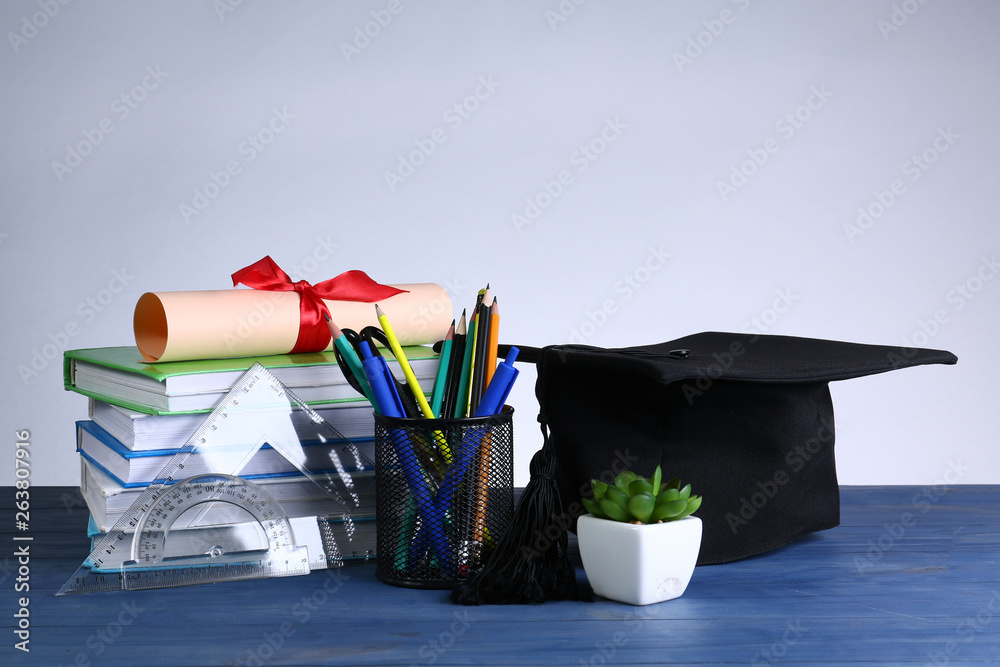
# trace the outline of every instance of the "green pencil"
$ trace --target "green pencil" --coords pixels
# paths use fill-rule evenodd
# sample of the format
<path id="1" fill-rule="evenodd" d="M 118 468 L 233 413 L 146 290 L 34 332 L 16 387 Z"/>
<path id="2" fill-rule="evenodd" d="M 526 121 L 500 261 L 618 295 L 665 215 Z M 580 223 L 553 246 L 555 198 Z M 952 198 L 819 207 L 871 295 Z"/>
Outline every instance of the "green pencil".
<path id="1" fill-rule="evenodd" d="M 440 354 L 438 367 L 432 392 L 431 410 L 435 418 L 441 417 L 442 404 L 447 383 L 447 377 L 455 331 L 455 321 L 453 320 L 449 329 L 444 339 Z"/>

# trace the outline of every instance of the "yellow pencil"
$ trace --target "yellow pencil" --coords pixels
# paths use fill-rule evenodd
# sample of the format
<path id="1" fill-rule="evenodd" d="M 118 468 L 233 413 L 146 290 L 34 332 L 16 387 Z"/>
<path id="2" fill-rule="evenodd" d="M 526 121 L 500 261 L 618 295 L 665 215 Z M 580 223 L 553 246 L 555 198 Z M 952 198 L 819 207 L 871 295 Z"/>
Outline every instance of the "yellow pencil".
<path id="1" fill-rule="evenodd" d="M 408 384 L 425 418 L 434 419 L 434 414 L 427 400 L 394 332 L 388 319 L 380 307 L 376 303 L 376 314 L 395 357 L 403 371 Z M 434 438 L 442 457 L 447 465 L 453 461 L 450 448 L 444 435 L 441 431 L 434 431 Z"/>
<path id="2" fill-rule="evenodd" d="M 427 400 L 394 332 L 388 319 L 380 307 L 376 304 L 376 314 L 396 359 L 402 369 L 407 382 L 424 416 L 429 419 L 435 418 L 433 412 Z"/>

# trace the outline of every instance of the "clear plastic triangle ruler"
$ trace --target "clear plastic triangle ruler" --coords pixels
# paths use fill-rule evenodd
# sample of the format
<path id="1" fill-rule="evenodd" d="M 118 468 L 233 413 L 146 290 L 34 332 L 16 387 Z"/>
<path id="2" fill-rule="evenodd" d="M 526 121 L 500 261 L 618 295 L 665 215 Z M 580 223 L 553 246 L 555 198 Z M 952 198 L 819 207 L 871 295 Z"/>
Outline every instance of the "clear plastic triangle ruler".
<path id="1" fill-rule="evenodd" d="M 254 364 L 236 383 L 184 445 L 176 452 L 113 527 L 96 541 L 92 552 L 56 595 L 116 590 L 135 590 L 308 574 L 318 559 L 328 568 L 343 565 L 336 534 L 349 540 L 354 531 L 350 513 L 360 505 L 351 471 L 373 471 L 374 463 L 338 431 L 304 403 L 260 364 Z M 331 515 L 290 518 L 262 484 L 240 477 L 241 472 L 266 442 L 334 502 L 339 530 L 330 530 Z M 300 437 L 292 418 L 293 409 L 304 412 L 307 426 L 298 429 L 309 434 Z M 303 447 L 303 437 L 327 445 Z"/>

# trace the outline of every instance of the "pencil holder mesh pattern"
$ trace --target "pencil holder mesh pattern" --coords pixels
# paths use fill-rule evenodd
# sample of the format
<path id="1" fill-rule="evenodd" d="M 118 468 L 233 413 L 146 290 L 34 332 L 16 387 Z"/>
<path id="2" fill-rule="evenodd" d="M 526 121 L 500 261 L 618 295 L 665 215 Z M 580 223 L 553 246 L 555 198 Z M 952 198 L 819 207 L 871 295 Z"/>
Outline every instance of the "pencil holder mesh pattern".
<path id="1" fill-rule="evenodd" d="M 377 548 L 376 575 L 380 580 L 395 585 L 419 588 L 450 588 L 466 578 L 488 560 L 513 515 L 513 409 L 507 406 L 499 414 L 487 417 L 460 419 L 402 419 L 375 415 Z"/>

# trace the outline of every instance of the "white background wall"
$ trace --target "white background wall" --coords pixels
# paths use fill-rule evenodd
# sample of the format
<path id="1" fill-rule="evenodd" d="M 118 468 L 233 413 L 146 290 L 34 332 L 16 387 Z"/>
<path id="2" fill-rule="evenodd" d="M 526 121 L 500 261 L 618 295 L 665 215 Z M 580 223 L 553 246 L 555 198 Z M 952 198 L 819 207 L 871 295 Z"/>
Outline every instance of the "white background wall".
<path id="1" fill-rule="evenodd" d="M 753 331 L 949 349 L 961 358 L 957 367 L 923 367 L 834 384 L 840 480 L 848 484 L 1000 483 L 997 326 L 1000 298 L 997 181 L 1000 5 L 987 1 L 920 2 L 916 0 L 641 2 L 334 2 L 198 1 L 82 3 L 53 0 L 8 0 L 0 6 L 2 149 L 0 260 L 4 266 L 0 484 L 13 484 L 15 430 L 30 429 L 33 484 L 75 485 L 80 481 L 73 422 L 86 416 L 86 399 L 62 390 L 61 353 L 64 349 L 133 344 L 130 317 L 144 291 L 228 288 L 232 272 L 268 254 L 296 278 L 315 282 L 356 267 L 382 282 L 438 282 L 448 287 L 459 311 L 487 281 L 501 300 L 505 341 L 538 345 L 574 341 L 610 347 L 663 341 L 703 330 Z M 528 458 L 539 446 L 532 368 L 525 368 L 515 395 L 517 484 L 526 483 Z M 434 135 L 445 140 L 399 183 L 385 176 Z M 238 170 L 211 200 L 194 201 L 231 160 Z M 273 140 L 257 151 L 244 142 L 254 136 Z"/>

